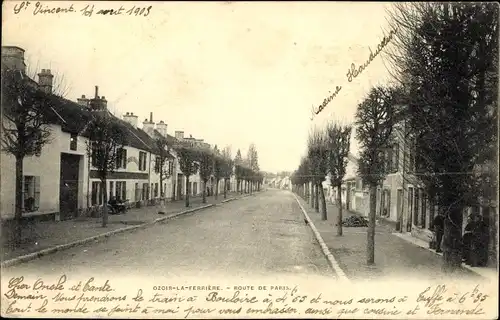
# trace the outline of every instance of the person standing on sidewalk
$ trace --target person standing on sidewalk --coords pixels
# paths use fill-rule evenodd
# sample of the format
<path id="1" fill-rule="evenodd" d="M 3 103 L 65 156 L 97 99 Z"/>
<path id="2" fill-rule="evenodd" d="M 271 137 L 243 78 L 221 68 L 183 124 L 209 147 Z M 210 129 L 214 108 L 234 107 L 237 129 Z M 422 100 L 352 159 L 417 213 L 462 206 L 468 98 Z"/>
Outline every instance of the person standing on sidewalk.
<path id="1" fill-rule="evenodd" d="M 444 233 L 444 217 L 443 215 L 440 211 L 436 216 L 433 221 L 433 232 L 434 230 L 436 244 L 435 245 L 436 252 L 442 252 L 441 245 L 442 240 Z"/>

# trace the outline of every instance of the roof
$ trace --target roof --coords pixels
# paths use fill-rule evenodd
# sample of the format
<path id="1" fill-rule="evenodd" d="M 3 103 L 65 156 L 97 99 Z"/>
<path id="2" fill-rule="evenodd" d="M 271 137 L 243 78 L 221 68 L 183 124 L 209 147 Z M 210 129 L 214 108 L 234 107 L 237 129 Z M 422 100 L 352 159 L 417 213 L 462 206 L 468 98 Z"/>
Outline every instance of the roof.
<path id="1" fill-rule="evenodd" d="M 92 112 L 89 108 L 72 101 L 53 94 L 49 94 L 33 87 L 33 91 L 29 90 L 27 94 L 42 98 L 46 104 L 44 116 L 45 115 L 49 123 L 61 126 L 61 130 L 65 132 L 78 134 L 84 136 L 84 132 L 87 125 L 92 120 Z M 127 145 L 142 150 L 154 152 L 155 144 L 154 139 L 141 129 L 133 127 L 132 125 L 110 114 L 118 124 L 128 132 L 127 137 Z M 16 99 L 8 90 L 2 90 L 2 103 L 15 103 Z M 174 138 L 170 136 L 170 139 Z"/>

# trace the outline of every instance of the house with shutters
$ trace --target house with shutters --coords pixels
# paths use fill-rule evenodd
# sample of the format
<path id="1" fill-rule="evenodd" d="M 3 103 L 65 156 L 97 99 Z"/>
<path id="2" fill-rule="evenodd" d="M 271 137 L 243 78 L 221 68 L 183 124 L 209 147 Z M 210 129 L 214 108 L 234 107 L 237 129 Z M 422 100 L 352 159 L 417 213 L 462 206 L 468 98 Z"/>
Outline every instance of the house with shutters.
<path id="1" fill-rule="evenodd" d="M 37 155 L 25 158 L 23 164 L 23 216 L 48 216 L 48 219 L 71 219 L 89 208 L 103 206 L 103 185 L 99 179 L 93 159 L 87 154 L 88 139 L 85 135 L 85 128 L 92 118 L 92 112 L 100 111 L 108 112 L 106 96 L 100 96 L 96 85 L 94 97 L 88 98 L 83 94 L 76 102 L 57 96 L 53 91 L 53 76 L 50 69 L 42 69 L 38 76 L 38 82 L 27 77 L 23 48 L 11 46 L 2 46 L 2 68 L 20 72 L 35 89 L 37 93 L 43 95 L 47 103 L 44 115 L 50 122 L 50 142 L 44 146 Z M 152 135 L 148 132 L 151 128 L 150 123 L 145 123 L 143 129 L 137 128 L 137 116 L 128 113 L 121 119 L 109 114 L 124 130 L 127 143 L 120 153 L 113 173 L 108 176 L 107 187 L 108 196 L 126 200 L 132 205 L 145 205 L 155 203 L 161 196 L 159 192 L 159 170 L 154 166 L 158 153 L 153 135 L 165 135 L 171 143 L 176 139 L 166 133 L 166 125 L 158 124 Z M 12 155 L 2 151 L 0 155 L 1 173 L 1 194 L 0 218 L 5 219 L 14 218 L 15 209 L 15 160 Z M 172 154 L 167 163 L 167 179 L 163 182 L 166 190 L 165 196 L 168 200 L 177 199 L 182 195 L 182 183 L 177 182 L 175 154 Z M 2 95 L 2 103 L 17 99 L 5 99 Z M 7 121 L 3 116 L 1 121 Z"/>

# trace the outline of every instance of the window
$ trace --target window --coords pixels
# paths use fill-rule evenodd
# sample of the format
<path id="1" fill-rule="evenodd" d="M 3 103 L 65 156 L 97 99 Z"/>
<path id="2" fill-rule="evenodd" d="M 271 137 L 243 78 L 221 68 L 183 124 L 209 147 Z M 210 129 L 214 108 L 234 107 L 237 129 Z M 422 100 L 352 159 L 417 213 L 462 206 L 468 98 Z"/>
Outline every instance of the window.
<path id="1" fill-rule="evenodd" d="M 127 150 L 122 148 L 117 151 L 116 163 L 116 167 L 117 169 L 120 168 L 126 169 L 127 159 Z"/>
<path id="2" fill-rule="evenodd" d="M 385 172 L 389 173 L 392 172 L 393 168 L 393 149 L 391 148 L 386 151 L 385 158 Z"/>
<path id="3" fill-rule="evenodd" d="M 150 188 L 151 192 L 151 199 L 155 198 L 154 197 L 154 183 L 151 183 L 151 190 Z"/>
<path id="4" fill-rule="evenodd" d="M 139 151 L 139 171 L 146 171 L 146 160 L 147 156 L 146 152 Z"/>
<path id="5" fill-rule="evenodd" d="M 156 156 L 155 160 L 155 164 L 154 169 L 155 173 L 160 173 L 160 166 L 161 158 L 158 156 Z"/>
<path id="6" fill-rule="evenodd" d="M 196 182 L 193 182 L 193 191 L 192 191 L 194 196 L 196 195 L 198 191 L 197 188 L 198 187 Z"/>
<path id="7" fill-rule="evenodd" d="M 158 192 L 159 184 L 157 183 L 155 183 L 154 188 L 154 197 L 157 198 L 158 196 Z"/>
<path id="8" fill-rule="evenodd" d="M 399 145 L 400 144 L 396 143 L 393 148 L 393 165 L 392 170 L 393 172 L 397 172 L 399 168 Z"/>
<path id="9" fill-rule="evenodd" d="M 422 228 L 424 228 L 426 227 L 427 209 L 427 196 L 422 188 L 421 190 L 420 188 L 421 198 L 421 224 Z"/>
<path id="10" fill-rule="evenodd" d="M 111 199 L 113 197 L 114 193 L 113 191 L 114 187 L 114 182 L 112 181 L 110 181 L 109 186 L 109 199 Z"/>
<path id="11" fill-rule="evenodd" d="M 103 202 L 103 192 L 102 183 L 99 181 L 94 181 L 92 182 L 91 199 L 91 204 L 94 205 L 101 205 Z"/>
<path id="12" fill-rule="evenodd" d="M 70 150 L 72 150 L 76 151 L 77 149 L 77 134 L 72 133 L 70 139 Z"/>
<path id="13" fill-rule="evenodd" d="M 171 159 L 168 163 L 168 175 L 172 175 L 173 173 L 173 166 L 174 164 L 172 160 Z"/>
<path id="14" fill-rule="evenodd" d="M 141 195 L 139 187 L 139 183 L 135 183 L 135 201 L 137 201 L 141 200 Z"/>
<path id="15" fill-rule="evenodd" d="M 24 176 L 23 196 L 24 202 L 24 212 L 33 212 L 39 210 L 40 194 L 40 177 L 36 176 Z"/>
<path id="16" fill-rule="evenodd" d="M 148 183 L 143 183 L 142 196 L 142 200 L 144 200 L 148 199 L 149 196 L 147 195 L 149 194 L 148 187 Z"/>
<path id="17" fill-rule="evenodd" d="M 119 181 L 116 182 L 116 198 L 122 200 L 126 200 L 126 182 L 124 181 L 117 182 Z"/>
<path id="18" fill-rule="evenodd" d="M 408 210 L 409 214 L 412 219 L 411 220 L 413 224 L 416 224 L 416 216 L 414 213 L 414 192 L 412 187 L 411 186 L 408 190 Z"/>
<path id="19" fill-rule="evenodd" d="M 166 185 L 167 187 L 166 183 L 164 183 L 163 190 L 163 194 L 160 196 L 165 197 L 166 191 Z"/>
<path id="20" fill-rule="evenodd" d="M 98 159 L 99 153 L 98 146 L 96 143 L 92 143 L 91 150 L 91 163 L 93 167 L 98 167 Z"/>
<path id="21" fill-rule="evenodd" d="M 356 190 L 362 190 L 363 188 L 363 183 L 361 178 L 360 178 L 356 180 Z"/>

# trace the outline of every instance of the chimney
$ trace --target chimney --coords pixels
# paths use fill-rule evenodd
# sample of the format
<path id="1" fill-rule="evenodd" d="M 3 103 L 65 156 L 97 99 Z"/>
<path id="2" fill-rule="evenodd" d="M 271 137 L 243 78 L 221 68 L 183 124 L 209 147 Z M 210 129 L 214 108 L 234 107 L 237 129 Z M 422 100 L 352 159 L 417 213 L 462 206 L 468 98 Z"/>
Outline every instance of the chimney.
<path id="1" fill-rule="evenodd" d="M 95 89 L 95 97 L 89 100 L 89 104 L 90 108 L 94 111 L 102 111 L 107 109 L 107 101 L 104 96 L 100 97 L 99 98 L 98 91 L 99 88 L 96 84 Z"/>
<path id="2" fill-rule="evenodd" d="M 123 116 L 123 120 L 130 124 L 135 128 L 137 128 L 138 122 L 138 116 L 128 112 L 124 115 Z"/>
<path id="3" fill-rule="evenodd" d="M 49 94 L 52 93 L 53 83 L 53 76 L 50 69 L 41 69 L 41 71 L 38 75 L 39 79 L 38 83 L 41 90 L 44 92 Z"/>
<path id="4" fill-rule="evenodd" d="M 82 95 L 80 99 L 79 97 L 77 100 L 78 104 L 82 105 L 80 106 L 88 107 L 89 105 L 89 99 L 84 95 Z"/>
<path id="5" fill-rule="evenodd" d="M 8 69 L 13 70 L 18 70 L 25 74 L 26 72 L 26 66 L 25 62 L 24 57 L 25 50 L 19 47 L 15 46 L 2 46 L 2 50 L 1 54 L 2 58 L 2 69 L 4 66 Z"/>
<path id="6" fill-rule="evenodd" d="M 103 109 L 107 109 L 107 99 L 106 101 L 105 96 L 102 96 L 100 99 L 101 108 Z"/>
<path id="7" fill-rule="evenodd" d="M 162 121 L 161 121 L 155 125 L 157 130 L 162 136 L 167 137 L 167 124 Z"/>
<path id="8" fill-rule="evenodd" d="M 146 118 L 145 121 L 143 123 L 143 131 L 144 131 L 149 135 L 152 137 L 153 137 L 154 127 L 155 123 L 153 121 L 153 114 L 154 113 L 150 112 L 150 118 L 149 122 Z"/>
<path id="9" fill-rule="evenodd" d="M 184 138 L 184 131 L 175 131 L 175 138 L 182 141 Z"/>

